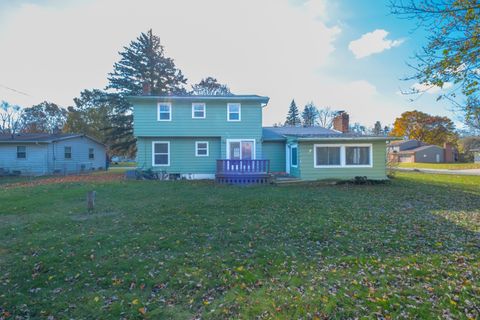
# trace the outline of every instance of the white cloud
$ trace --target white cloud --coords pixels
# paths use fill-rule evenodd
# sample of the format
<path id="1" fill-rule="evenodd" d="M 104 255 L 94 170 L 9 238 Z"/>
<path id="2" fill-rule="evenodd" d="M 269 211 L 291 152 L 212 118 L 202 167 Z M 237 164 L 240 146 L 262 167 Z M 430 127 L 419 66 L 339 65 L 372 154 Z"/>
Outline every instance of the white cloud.
<path id="1" fill-rule="evenodd" d="M 394 40 L 386 39 L 389 33 L 385 30 L 381 29 L 377 29 L 372 32 L 367 33 L 362 35 L 358 40 L 351 41 L 348 48 L 354 54 L 357 59 L 363 58 L 369 56 L 373 54 L 380 53 L 384 51 L 401 45 L 405 41 L 402 39 Z"/>
<path id="2" fill-rule="evenodd" d="M 415 91 L 415 92 L 422 93 L 437 94 L 444 90 L 451 88 L 454 84 L 450 82 L 446 82 L 443 86 L 444 87 L 440 87 L 435 85 L 419 83 L 416 83 L 411 86 L 411 89 Z"/>

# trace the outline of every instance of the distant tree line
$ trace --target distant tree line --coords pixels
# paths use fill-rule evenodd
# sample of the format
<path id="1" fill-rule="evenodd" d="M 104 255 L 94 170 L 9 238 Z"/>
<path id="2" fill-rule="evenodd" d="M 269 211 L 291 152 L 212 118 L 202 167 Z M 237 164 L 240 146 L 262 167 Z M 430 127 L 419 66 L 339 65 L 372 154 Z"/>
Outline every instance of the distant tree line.
<path id="1" fill-rule="evenodd" d="M 335 116 L 339 114 L 339 111 L 334 110 L 330 107 L 319 108 L 312 102 L 305 105 L 303 110 L 300 114 L 300 112 L 294 99 L 293 99 L 290 104 L 285 122 L 277 124 L 275 126 L 312 127 L 317 126 L 329 129 L 333 128 L 333 121 Z M 360 124 L 361 123 L 353 123 L 349 128 L 350 131 L 356 133 L 376 135 L 388 135 L 391 129 L 387 126 L 383 127 L 380 121 L 377 121 L 372 127 L 368 127 Z"/>

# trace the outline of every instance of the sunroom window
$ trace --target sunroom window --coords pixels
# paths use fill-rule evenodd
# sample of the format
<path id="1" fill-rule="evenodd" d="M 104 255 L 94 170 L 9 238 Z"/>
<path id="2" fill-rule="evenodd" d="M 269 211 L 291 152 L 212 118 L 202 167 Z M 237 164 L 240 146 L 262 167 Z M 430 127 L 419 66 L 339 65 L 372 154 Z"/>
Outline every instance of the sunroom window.
<path id="1" fill-rule="evenodd" d="M 346 165 L 370 165 L 370 147 L 366 146 L 356 146 L 348 147 L 347 145 L 345 153 L 346 157 L 346 162 L 345 160 Z"/>
<path id="2" fill-rule="evenodd" d="M 333 147 L 325 146 L 319 146 L 315 148 L 315 166 L 340 166 L 341 164 L 341 147 L 337 146 L 331 146 Z"/>

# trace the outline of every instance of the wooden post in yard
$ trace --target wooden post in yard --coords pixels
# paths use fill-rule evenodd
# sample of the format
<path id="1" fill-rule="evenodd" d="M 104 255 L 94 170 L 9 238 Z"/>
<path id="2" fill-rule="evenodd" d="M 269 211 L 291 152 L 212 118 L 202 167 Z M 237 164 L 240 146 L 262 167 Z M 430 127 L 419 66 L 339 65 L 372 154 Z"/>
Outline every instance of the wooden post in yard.
<path id="1" fill-rule="evenodd" d="M 96 191 L 89 191 L 87 194 L 87 206 L 88 212 L 92 212 L 94 209 L 96 193 Z"/>

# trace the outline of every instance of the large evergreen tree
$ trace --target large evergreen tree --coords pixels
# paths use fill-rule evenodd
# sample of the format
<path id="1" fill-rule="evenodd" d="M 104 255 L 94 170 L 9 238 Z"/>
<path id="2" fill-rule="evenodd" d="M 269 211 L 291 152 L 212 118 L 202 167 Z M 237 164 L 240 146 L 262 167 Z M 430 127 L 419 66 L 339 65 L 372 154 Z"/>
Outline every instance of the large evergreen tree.
<path id="1" fill-rule="evenodd" d="M 145 33 L 141 33 L 138 38 L 130 43 L 128 47 L 124 47 L 124 51 L 119 52 L 121 58 L 119 62 L 115 63 L 113 72 L 109 74 L 108 78 L 109 82 L 108 89 L 114 89 L 118 92 L 125 95 L 138 95 L 142 94 L 144 84 L 148 84 L 152 95 L 185 94 L 186 92 L 184 86 L 187 80 L 179 69 L 175 65 L 173 59 L 165 56 L 164 47 L 161 45 L 159 36 L 154 35 L 152 29 Z"/>
<path id="2" fill-rule="evenodd" d="M 313 127 L 317 123 L 318 111 L 315 105 L 312 102 L 306 105 L 305 105 L 304 109 L 302 113 L 303 126 L 306 127 Z"/>
<path id="3" fill-rule="evenodd" d="M 130 153 L 134 150 L 135 142 L 133 135 L 133 117 L 131 113 L 131 106 L 125 99 L 126 96 L 143 94 L 144 84 L 150 89 L 151 94 L 155 95 L 186 94 L 185 86 L 186 80 L 181 71 L 175 66 L 173 59 L 165 56 L 164 47 L 161 45 L 159 37 L 153 34 L 151 29 L 145 33 L 141 33 L 139 37 L 133 41 L 119 53 L 121 57 L 120 61 L 114 64 L 114 71 L 110 73 L 108 78 L 109 82 L 107 89 L 113 89 L 115 93 L 107 96 L 111 104 L 115 106 L 113 115 L 111 119 L 111 127 L 108 133 L 111 141 L 113 142 L 110 146 L 113 150 L 122 153 Z"/>
<path id="4" fill-rule="evenodd" d="M 218 82 L 216 78 L 210 77 L 201 80 L 199 83 L 192 86 L 192 93 L 196 95 L 217 96 L 221 96 L 232 95 L 232 93 L 227 85 L 222 84 Z"/>
<path id="5" fill-rule="evenodd" d="M 291 102 L 287 116 L 285 123 L 286 126 L 297 126 L 301 125 L 301 120 L 299 111 L 294 99 Z"/>

